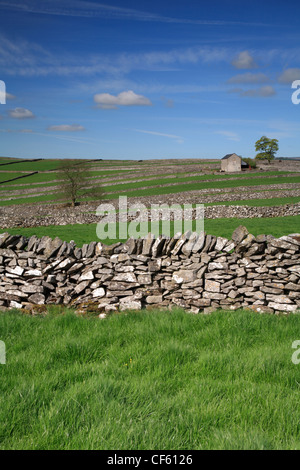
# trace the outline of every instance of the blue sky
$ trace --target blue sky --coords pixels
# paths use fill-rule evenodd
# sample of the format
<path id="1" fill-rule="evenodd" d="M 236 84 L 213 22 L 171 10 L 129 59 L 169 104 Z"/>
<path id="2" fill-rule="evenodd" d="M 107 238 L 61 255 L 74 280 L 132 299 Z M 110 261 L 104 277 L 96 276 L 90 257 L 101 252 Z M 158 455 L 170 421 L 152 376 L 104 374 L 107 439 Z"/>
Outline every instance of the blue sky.
<path id="1" fill-rule="evenodd" d="M 300 78 L 300 5 L 292 1 L 183 1 L 116 0 L 104 2 L 77 0 L 0 0 L 0 79 L 5 82 L 7 95 L 6 104 L 0 104 L 0 155 L 23 157 L 68 157 L 129 159 L 164 158 L 218 158 L 232 151 L 247 158 L 255 156 L 254 143 L 263 135 L 279 140 L 279 157 L 299 157 L 300 106 L 292 103 L 292 82 Z"/>

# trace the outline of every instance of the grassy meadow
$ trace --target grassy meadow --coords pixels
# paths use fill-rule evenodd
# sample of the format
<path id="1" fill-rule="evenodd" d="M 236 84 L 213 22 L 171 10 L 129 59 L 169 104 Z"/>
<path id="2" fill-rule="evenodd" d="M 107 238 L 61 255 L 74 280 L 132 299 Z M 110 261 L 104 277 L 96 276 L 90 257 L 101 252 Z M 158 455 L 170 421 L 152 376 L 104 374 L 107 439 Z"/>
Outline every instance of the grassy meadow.
<path id="1" fill-rule="evenodd" d="M 128 450 L 157 449 L 300 449 L 299 398 L 300 366 L 292 363 L 292 343 L 300 337 L 299 315 L 281 316 L 259 315 L 244 311 L 214 313 L 208 316 L 189 314 L 180 310 L 169 312 L 130 312 L 126 315 L 113 315 L 104 320 L 91 317 L 78 317 L 68 310 L 53 308 L 46 317 L 29 317 L 14 311 L 0 314 L 0 337 L 6 344 L 7 364 L 0 366 L 0 449 L 124 449 Z"/>
<path id="2" fill-rule="evenodd" d="M 300 221 L 300 216 L 289 216 L 285 217 L 276 217 L 268 219 L 263 218 L 241 219 L 236 218 L 228 219 L 205 219 L 204 224 L 204 228 L 207 233 L 217 236 L 221 236 L 230 239 L 234 230 L 240 225 L 245 225 L 250 233 L 254 235 L 265 234 L 271 234 L 277 237 L 294 233 L 299 233 Z M 57 226 L 55 225 L 26 228 L 12 228 L 0 230 L 0 232 L 7 232 L 11 234 L 21 234 L 27 237 L 34 235 L 41 237 L 46 235 L 52 238 L 58 237 L 68 242 L 72 240 L 79 246 L 92 241 L 101 241 L 108 245 L 121 241 L 118 236 L 118 222 L 115 226 L 116 237 L 108 239 L 104 238 L 99 239 L 96 232 L 97 224 L 78 224 Z M 174 235 L 174 225 L 171 220 L 170 227 L 170 236 Z M 196 225 L 194 220 L 192 229 L 196 230 Z M 148 230 L 151 231 L 151 225 Z M 184 225 L 181 230 L 184 231 Z"/>

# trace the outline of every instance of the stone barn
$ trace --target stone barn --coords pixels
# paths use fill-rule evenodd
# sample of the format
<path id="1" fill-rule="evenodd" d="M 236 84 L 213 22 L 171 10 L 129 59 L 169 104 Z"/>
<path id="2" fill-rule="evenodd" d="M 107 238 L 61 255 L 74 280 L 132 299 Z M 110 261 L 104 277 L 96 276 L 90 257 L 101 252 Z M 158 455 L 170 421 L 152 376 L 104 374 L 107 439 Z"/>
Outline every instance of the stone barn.
<path id="1" fill-rule="evenodd" d="M 242 162 L 242 158 L 233 152 L 232 154 L 228 154 L 223 157 L 221 161 L 221 171 L 228 172 L 226 173 L 235 172 L 241 172 Z"/>

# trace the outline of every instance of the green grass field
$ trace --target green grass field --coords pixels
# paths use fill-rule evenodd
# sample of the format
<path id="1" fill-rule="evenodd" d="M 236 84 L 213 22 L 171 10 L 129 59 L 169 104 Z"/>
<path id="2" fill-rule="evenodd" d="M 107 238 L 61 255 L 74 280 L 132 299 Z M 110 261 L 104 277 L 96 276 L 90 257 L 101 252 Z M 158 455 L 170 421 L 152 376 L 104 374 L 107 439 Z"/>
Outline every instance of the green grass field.
<path id="1" fill-rule="evenodd" d="M 18 159 L 14 158 L 7 157 L 1 156 L 0 157 L 0 164 L 4 164 L 15 161 L 18 161 Z"/>
<path id="2" fill-rule="evenodd" d="M 263 185 L 279 185 L 291 183 L 300 183 L 300 176 L 282 176 L 265 178 L 254 178 L 254 177 L 238 179 L 239 178 L 232 178 L 221 181 L 215 181 L 201 182 L 207 175 L 199 177 L 199 181 L 194 182 L 196 177 L 180 177 L 176 179 L 169 179 L 165 178 L 147 181 L 143 181 L 126 183 L 103 186 L 103 194 L 114 192 L 108 195 L 110 199 L 117 199 L 121 193 L 129 197 L 138 197 L 156 195 L 176 194 L 183 192 L 196 191 L 206 189 L 218 189 L 231 188 L 236 189 L 242 186 L 249 187 Z M 0 206 L 29 203 L 52 201 L 61 199 L 62 195 L 58 193 L 50 193 L 38 196 L 29 196 L 25 198 L 18 198 L 10 200 L 0 200 Z M 25 178 L 27 183 L 40 182 L 42 177 L 47 181 L 51 182 L 58 177 L 55 173 L 40 173 Z M 96 199 L 92 195 L 91 200 Z M 11 184 L 7 183 L 5 186 Z"/>
<path id="3" fill-rule="evenodd" d="M 0 171 L 0 182 L 4 182 L 12 179 L 15 178 L 26 175 L 20 172 L 4 172 Z"/>
<path id="4" fill-rule="evenodd" d="M 300 216 L 289 216 L 285 217 L 264 218 L 242 219 L 235 218 L 227 219 L 205 219 L 204 228 L 207 233 L 217 236 L 222 236 L 230 239 L 233 232 L 239 225 L 245 225 L 250 233 L 254 235 L 263 234 L 271 234 L 277 237 L 299 232 L 300 222 Z M 49 226 L 43 226 L 28 228 L 16 228 L 2 229 L 1 232 L 8 232 L 11 234 L 21 234 L 28 237 L 34 235 L 41 237 L 46 235 L 53 238 L 57 237 L 67 241 L 74 240 L 78 246 L 94 241 L 99 241 L 96 231 L 97 224 L 73 224 L 75 225 Z M 118 223 L 116 229 L 116 238 L 108 239 L 102 239 L 101 241 L 106 244 L 111 244 L 121 240 L 118 237 Z M 174 230 L 173 223 L 171 223 L 171 235 L 174 235 Z M 192 227 L 195 229 L 195 222 Z M 151 226 L 148 227 L 150 232 Z"/>
<path id="5" fill-rule="evenodd" d="M 38 161 L 29 161 L 23 162 L 22 159 L 15 159 L 1 158 L 0 156 L 0 164 L 10 163 L 10 165 L 0 167 L 4 170 L 29 171 L 46 171 L 58 169 L 61 161 L 60 159 L 46 159 Z M 149 166 L 149 162 L 146 160 L 142 162 L 127 160 L 119 160 L 87 161 L 84 159 L 75 159 L 78 163 L 81 161 L 85 162 L 89 167 L 93 167 L 101 169 L 104 168 L 113 168 L 117 166 L 119 167 L 134 166 L 142 167 Z M 219 161 L 196 161 L 192 162 L 169 162 L 168 166 L 196 165 L 201 164 L 199 165 L 213 164 L 218 165 Z M 164 162 L 156 161 L 155 166 L 159 165 L 160 166 L 167 164 Z"/>
<path id="6" fill-rule="evenodd" d="M 164 178 L 157 178 L 157 176 L 150 173 L 146 175 L 140 171 L 125 170 L 121 179 L 113 179 L 112 181 L 113 185 L 109 186 L 109 180 L 105 182 L 107 185 L 102 187 L 107 191 L 133 189 L 158 185 L 168 185 L 181 182 L 199 181 L 206 180 L 226 179 L 228 181 L 232 181 L 240 175 L 212 175 L 195 174 L 192 178 L 189 173 L 180 173 L 180 176 L 169 173 L 164 175 Z M 29 177 L 19 182 L 12 182 L 6 183 L 0 186 L 0 192 L 5 193 L 11 191 L 27 189 L 31 184 L 35 184 L 37 189 L 40 184 L 42 188 L 50 188 L 58 184 L 52 181 L 59 179 L 59 175 L 54 172 L 52 173 L 41 173 Z M 97 179 L 102 176 L 107 177 L 114 177 L 120 175 L 120 171 L 113 170 L 109 171 L 104 170 L 91 172 L 91 184 Z M 288 175 L 288 172 L 270 172 L 264 172 L 264 176 L 277 176 Z M 239 179 L 249 179 L 258 176 L 254 174 L 242 175 L 241 174 Z M 260 178 L 261 183 L 264 181 Z M 134 181 L 137 179 L 141 181 Z M 217 180 L 216 185 L 219 183 Z M 126 175 L 126 181 L 124 178 Z M 135 176 L 130 175 L 135 174 Z"/>
<path id="7" fill-rule="evenodd" d="M 145 196 L 181 193 L 187 191 L 194 191 L 204 189 L 208 189 L 217 188 L 221 189 L 226 188 L 237 188 L 241 186 L 247 187 L 263 185 L 281 185 L 285 183 L 300 183 L 300 175 L 295 177 L 283 177 L 263 179 L 257 178 L 246 179 L 241 182 L 238 180 L 232 180 L 213 182 L 206 182 L 179 184 L 172 186 L 157 187 L 147 188 L 147 191 L 142 189 L 132 190 L 125 191 L 128 197 L 138 197 Z M 118 198 L 119 195 L 110 194 L 110 198 Z M 107 186 L 104 191 L 108 191 Z"/>
<path id="8" fill-rule="evenodd" d="M 67 449 L 171 450 L 214 449 L 300 449 L 299 398 L 300 366 L 292 363 L 292 343 L 300 337 L 300 315 L 280 316 L 260 315 L 244 311 L 215 313 L 210 315 L 194 315 L 178 310 L 170 312 L 142 312 L 114 315 L 104 320 L 90 317 L 77 317 L 63 309 L 53 308 L 47 317 L 30 317 L 13 311 L 0 314 L 0 339 L 6 343 L 6 365 L 0 365 L 0 449 Z"/>
<path id="9" fill-rule="evenodd" d="M 56 160 L 52 160 L 48 159 L 50 160 L 42 160 L 38 161 L 26 162 L 19 161 L 19 162 L 15 161 L 15 163 L 5 166 L 6 165 L 1 166 L 1 170 L 4 171 L 13 171 L 11 170 L 20 171 L 47 171 L 55 169 L 59 166 L 61 160 L 57 159 Z M 78 162 L 80 161 L 79 159 Z"/>
<path id="10" fill-rule="evenodd" d="M 45 183 L 51 182 L 55 180 L 59 180 L 59 174 L 53 171 L 54 172 L 40 172 L 28 177 L 24 178 L 24 180 L 20 180 L 20 184 L 25 184 L 40 183 L 44 182 Z M 92 171 L 90 173 L 91 177 L 109 176 L 118 175 L 122 172 L 127 172 L 131 170 L 114 170 Z M 21 176 L 26 174 L 24 173 L 10 173 L 0 172 L 0 178 L 3 180 L 12 178 L 16 176 Z M 6 183 L 5 185 L 9 186 L 11 183 Z M 11 182 L 14 186 L 17 183 Z M 34 171 L 36 170 L 31 170 Z"/>
<path id="11" fill-rule="evenodd" d="M 121 173 L 125 175 L 127 173 L 136 173 L 135 177 L 130 178 L 130 180 L 139 179 L 146 180 L 136 182 L 132 181 L 128 183 L 121 184 L 116 190 L 121 189 L 133 189 L 145 186 L 160 185 L 175 183 L 182 183 L 197 180 L 197 181 L 206 180 L 237 180 L 246 180 L 254 178 L 260 181 L 264 177 L 288 175 L 289 172 L 279 172 L 271 171 L 262 173 L 232 174 L 234 175 L 214 174 L 209 174 L 190 176 L 184 176 L 184 173 L 176 174 L 173 179 L 160 178 L 156 175 L 152 175 L 153 180 L 149 179 L 151 175 L 146 175 L 140 170 L 121 169 L 123 170 L 90 170 L 90 177 L 93 178 L 103 176 L 117 176 Z M 26 179 L 26 183 L 39 183 L 43 182 L 48 183 L 54 180 L 59 180 L 59 174 L 54 171 L 50 173 L 44 172 L 40 172 L 27 178 Z M 20 176 L 23 173 L 5 173 L 4 171 L 0 172 L 0 178 L 6 179 L 7 174 L 12 175 Z M 38 170 L 32 169 L 29 171 L 36 171 Z M 13 165 L 8 166 L 12 169 Z M 170 176 L 173 174 L 168 174 L 166 176 Z"/>

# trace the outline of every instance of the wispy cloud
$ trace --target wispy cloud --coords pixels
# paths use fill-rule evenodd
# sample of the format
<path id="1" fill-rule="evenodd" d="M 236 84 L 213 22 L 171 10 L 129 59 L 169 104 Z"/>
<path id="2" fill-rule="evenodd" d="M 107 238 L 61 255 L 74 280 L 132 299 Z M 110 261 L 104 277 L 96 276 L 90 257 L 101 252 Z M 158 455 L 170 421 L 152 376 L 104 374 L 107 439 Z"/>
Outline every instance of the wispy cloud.
<path id="1" fill-rule="evenodd" d="M 76 86 L 76 92 L 82 92 L 95 94 L 99 89 L 118 92 L 121 89 L 134 89 L 136 93 L 143 94 L 145 93 L 150 94 L 150 93 L 163 95 L 170 94 L 182 94 L 214 92 L 216 93 L 225 91 L 227 90 L 227 86 L 208 84 L 210 85 L 199 85 L 199 83 L 178 83 L 173 84 L 166 82 L 159 81 L 159 82 L 136 80 L 125 78 L 93 80 L 86 81 L 82 79 Z"/>
<path id="2" fill-rule="evenodd" d="M 237 133 L 229 131 L 223 130 L 219 130 L 221 131 L 215 131 L 214 134 L 217 134 L 225 137 L 229 140 L 234 141 L 240 141 L 240 139 Z"/>
<path id="3" fill-rule="evenodd" d="M 79 139 L 74 137 L 59 135 L 54 134 L 50 133 L 33 132 L 34 135 L 37 135 L 45 137 L 52 137 L 56 139 L 63 140 L 75 143 L 90 144 L 95 144 L 89 139 Z"/>
<path id="4" fill-rule="evenodd" d="M 169 99 L 164 96 L 162 96 L 161 99 L 164 105 L 164 107 L 169 108 L 173 108 L 174 106 L 174 101 L 171 99 Z"/>
<path id="5" fill-rule="evenodd" d="M 108 93 L 103 93 L 94 95 L 94 101 L 99 108 L 104 109 L 115 109 L 119 106 L 151 106 L 152 104 L 150 100 L 144 96 L 137 94 L 131 90 L 127 90 L 129 91 L 124 91 L 120 93 L 116 96 Z"/>
<path id="6" fill-rule="evenodd" d="M 248 73 L 236 75 L 228 80 L 227 81 L 228 84 L 261 84 L 265 83 L 270 82 L 270 78 L 265 75 L 265 74 L 261 73 L 253 74 L 255 73 L 248 72 Z"/>
<path id="7" fill-rule="evenodd" d="M 16 96 L 12 94 L 8 93 L 6 93 L 6 100 L 12 100 L 16 99 Z"/>
<path id="8" fill-rule="evenodd" d="M 173 139 L 177 141 L 177 143 L 183 143 L 184 141 L 185 140 L 181 137 L 176 135 L 163 133 L 154 131 L 143 130 L 139 129 L 132 129 L 133 131 L 141 133 L 153 135 L 157 136 L 164 137 L 171 139 Z"/>
<path id="9" fill-rule="evenodd" d="M 231 48 L 199 46 L 193 47 L 172 49 L 165 51 L 154 51 L 137 53 L 99 54 L 92 53 L 83 55 L 61 50 L 60 54 L 55 54 L 36 43 L 19 38 L 13 40 L 0 34 L 0 66 L 7 74 L 23 76 L 49 76 L 49 75 L 78 77 L 83 76 L 90 76 L 102 74 L 104 76 L 115 76 L 118 80 L 120 75 L 126 74 L 134 70 L 148 70 L 155 71 L 178 70 L 184 65 L 202 63 L 228 62 L 232 56 L 233 52 Z"/>
<path id="10" fill-rule="evenodd" d="M 33 133 L 33 130 L 31 129 L 0 129 L 0 132 L 9 133 L 17 133 L 28 134 Z"/>
<path id="11" fill-rule="evenodd" d="M 83 126 L 75 124 L 70 125 L 66 125 L 66 124 L 64 125 L 53 125 L 48 127 L 47 130 L 50 131 L 69 132 L 77 132 L 84 131 L 85 129 Z"/>
<path id="12" fill-rule="evenodd" d="M 271 86 L 264 86 L 257 89 L 253 89 L 244 91 L 242 94 L 242 96 L 255 97 L 270 97 L 276 95 L 276 93 L 275 89 Z"/>
<path id="13" fill-rule="evenodd" d="M 127 74 L 135 70 L 158 71 L 168 71 L 181 70 L 187 66 L 193 66 L 198 64 L 231 63 L 238 69 L 248 69 L 256 67 L 254 59 L 248 51 L 238 52 L 237 47 L 207 46 L 180 47 L 167 50 L 158 50 L 134 53 L 130 52 L 112 53 L 96 53 L 78 54 L 61 48 L 60 53 L 54 52 L 31 41 L 25 40 L 21 37 L 12 39 L 0 33 L 0 68 L 7 74 L 27 77 L 42 76 L 84 77 L 103 76 L 102 80 L 116 84 Z M 300 53 L 299 47 L 289 50 L 284 49 L 268 50 L 255 50 L 254 53 L 262 63 L 273 61 L 284 63 L 295 59 Z M 233 61 L 232 56 L 236 56 Z"/>
<path id="14" fill-rule="evenodd" d="M 257 89 L 253 89 L 245 90 L 241 88 L 235 88 L 228 91 L 231 93 L 236 93 L 243 97 L 265 98 L 270 97 L 276 95 L 276 91 L 272 86 L 268 85 L 267 86 L 263 86 Z"/>
<path id="15" fill-rule="evenodd" d="M 1 0 L 0 3 L 0 8 L 18 11 L 25 13 L 35 13 L 49 15 L 68 16 L 73 17 L 92 18 L 96 18 L 100 17 L 109 19 L 143 21 L 170 23 L 221 26 L 246 25 L 266 26 L 266 23 L 256 22 L 230 21 L 216 20 L 180 18 L 165 16 L 153 13 L 127 8 L 100 3 L 96 3 L 88 1 L 72 0 L 46 0 L 42 1 L 38 0 L 10 1 Z"/>

